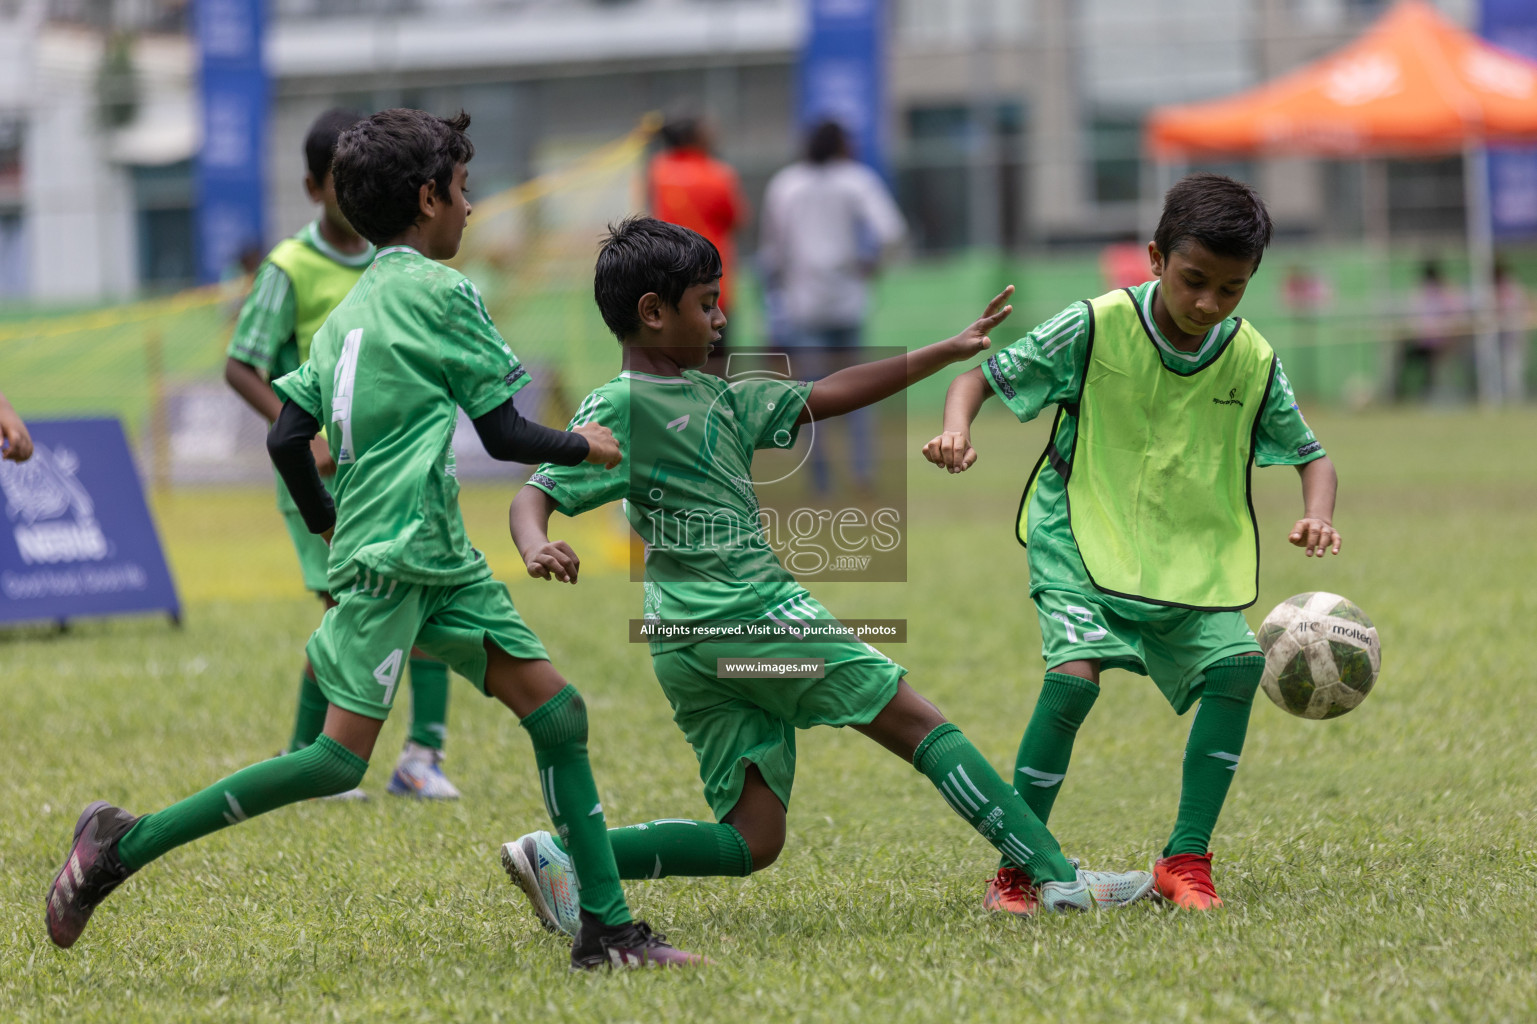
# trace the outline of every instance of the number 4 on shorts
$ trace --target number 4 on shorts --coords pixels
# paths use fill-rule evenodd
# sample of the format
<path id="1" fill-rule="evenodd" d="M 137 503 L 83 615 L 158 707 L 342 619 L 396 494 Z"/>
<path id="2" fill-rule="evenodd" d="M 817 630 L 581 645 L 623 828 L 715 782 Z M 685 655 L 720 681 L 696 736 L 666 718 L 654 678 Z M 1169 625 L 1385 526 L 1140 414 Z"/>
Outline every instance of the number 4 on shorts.
<path id="1" fill-rule="evenodd" d="M 385 687 L 383 702 L 386 706 L 391 705 L 396 686 L 400 676 L 403 659 L 403 649 L 395 649 L 390 654 L 372 673 L 380 685 Z"/>

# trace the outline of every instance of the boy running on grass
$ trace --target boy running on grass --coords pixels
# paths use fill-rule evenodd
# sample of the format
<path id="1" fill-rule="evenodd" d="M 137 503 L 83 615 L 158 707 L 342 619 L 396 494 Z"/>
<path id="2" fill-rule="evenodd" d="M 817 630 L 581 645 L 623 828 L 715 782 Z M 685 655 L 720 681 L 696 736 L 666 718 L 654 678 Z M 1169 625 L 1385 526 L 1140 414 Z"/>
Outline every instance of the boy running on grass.
<path id="1" fill-rule="evenodd" d="M 303 183 L 312 202 L 322 206 L 317 219 L 277 245 L 259 267 L 227 351 L 226 381 L 268 423 L 276 421 L 282 405 L 269 383 L 302 365 L 308 359 L 313 336 L 375 258 L 375 247 L 355 231 L 338 206 L 331 166 L 339 135 L 363 116 L 352 111 L 331 109 L 317 117 L 303 141 L 307 172 Z M 386 789 L 392 794 L 430 799 L 456 799 L 461 795 L 441 771 L 449 690 L 446 665 L 413 650 L 410 665 L 412 722 L 409 737 Z M 298 555 L 303 583 L 328 608 L 336 606 L 327 581 L 328 546 L 308 529 L 281 478 L 277 482 L 277 503 Z M 328 705 L 316 681 L 312 665 L 306 660 L 301 679 L 296 717 L 287 752 L 298 751 L 315 741 L 323 726 Z M 330 479 L 336 469 L 324 437 L 312 441 L 312 450 L 323 478 Z M 365 798 L 360 789 L 341 797 Z"/>
<path id="2" fill-rule="evenodd" d="M 750 469 L 756 449 L 792 447 L 800 426 L 873 404 L 988 346 L 987 333 L 1010 314 L 1007 289 L 960 335 L 901 356 L 844 369 L 814 384 L 767 379 L 727 381 L 699 372 L 726 320 L 717 303 L 721 262 L 713 244 L 686 228 L 639 216 L 613 227 L 598 256 L 595 289 L 600 312 L 621 345 L 623 372 L 585 398 L 572 427 L 600 424 L 614 432 L 630 466 L 629 474 L 606 474 L 594 467 L 542 465 L 511 504 L 510 529 L 531 576 L 576 583 L 580 563 L 571 548 L 546 533 L 553 510 L 571 516 L 624 499 L 628 520 L 647 543 L 645 609 L 647 620 L 746 621 L 766 626 L 837 622 L 781 565 L 765 539 Z M 744 876 L 772 865 L 782 849 L 795 766 L 795 731 L 818 725 L 852 726 L 915 766 L 938 788 L 953 808 L 1035 884 L 1031 894 L 1046 911 L 1119 906 L 1142 897 L 1153 885 L 1147 872 L 1080 872 L 1026 805 L 960 731 L 903 679 L 906 670 L 848 633 L 821 641 L 772 643 L 652 641 L 653 668 L 700 763 L 701 779 L 717 822 L 666 819 L 609 831 L 620 877 Z M 576 923 L 567 844 L 538 831 L 503 846 L 502 861 L 547 926 L 570 932 Z M 824 660 L 825 678 L 719 678 L 716 659 L 775 656 Z"/>
<path id="3" fill-rule="evenodd" d="M 126 877 L 178 845 L 286 804 L 358 786 L 396 692 L 403 660 L 417 643 L 516 713 L 534 746 L 543 796 L 557 830 L 567 840 L 579 880 L 580 928 L 570 956 L 573 968 L 696 962 L 629 916 L 585 751 L 588 728 L 584 701 L 556 670 L 463 530 L 451 443 L 459 407 L 464 408 L 492 456 L 521 462 L 591 463 L 601 471 L 619 464 L 620 451 L 608 429 L 592 424 L 567 433 L 522 420 L 511 400 L 528 375 L 492 325 L 475 287 L 461 274 L 437 262 L 455 255 L 470 206 L 465 197 L 466 163 L 473 155 L 465 114 L 446 120 L 415 110 L 388 110 L 344 132 L 334 160 L 338 197 L 350 222 L 380 247 L 373 263 L 316 336 L 309 362 L 274 384 L 284 402 L 268 447 L 310 531 L 331 540 L 328 586 L 339 598 L 309 642 L 308 652 L 329 705 L 323 732 L 312 745 L 252 766 L 167 809 L 138 819 L 99 800 L 87 807 L 76 825 L 73 847 L 50 892 L 46 908 L 50 938 L 61 947 L 75 942 L 96 905 Z M 335 463 L 334 506 L 318 475 L 308 443 L 324 422 Z"/>
<path id="4" fill-rule="evenodd" d="M 1041 820 L 1046 821 L 1067 770 L 1075 735 L 1098 696 L 1101 669 L 1115 667 L 1150 676 L 1179 715 L 1200 701 L 1186 744 L 1177 822 L 1154 868 L 1158 893 L 1180 906 L 1198 910 L 1222 905 L 1211 880 L 1210 838 L 1239 762 L 1264 658 L 1241 612 L 1257 599 L 1258 535 L 1248 489 L 1252 464 L 1298 466 L 1305 510 L 1288 539 L 1310 556 L 1340 551 L 1341 538 L 1333 526 L 1336 471 L 1299 412 L 1280 363 L 1257 330 L 1233 314 L 1272 236 L 1271 221 L 1262 200 L 1250 187 L 1217 174 L 1193 174 L 1171 187 L 1149 252 L 1154 281 L 1075 304 L 951 384 L 941 433 L 922 449 L 928 460 L 957 474 L 976 462 L 969 429 L 983 402 L 996 392 L 1021 422 L 1033 419 L 1049 403 L 1059 406 L 1050 440 L 1025 490 L 1016 525 L 1017 538 L 1028 545 L 1031 595 L 1037 606 L 1048 672 L 1018 753 L 1014 782 Z M 1025 881 L 1006 861 L 988 888 L 987 901 L 1007 906 L 1029 899 Z"/>

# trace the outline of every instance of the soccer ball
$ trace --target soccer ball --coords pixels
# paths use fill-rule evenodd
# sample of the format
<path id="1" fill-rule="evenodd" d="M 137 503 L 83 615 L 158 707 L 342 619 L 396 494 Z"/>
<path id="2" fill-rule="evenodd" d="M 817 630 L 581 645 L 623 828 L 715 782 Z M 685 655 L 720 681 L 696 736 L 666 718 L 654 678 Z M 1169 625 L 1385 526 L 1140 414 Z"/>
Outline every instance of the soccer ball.
<path id="1" fill-rule="evenodd" d="M 1381 651 L 1377 631 L 1370 618 L 1348 599 L 1328 592 L 1309 592 L 1293 596 L 1270 611 L 1257 632 L 1257 640 L 1266 656 L 1261 685 L 1275 704 L 1287 712 L 1310 720 L 1335 718 L 1357 707 L 1370 691 L 1380 671 Z"/>

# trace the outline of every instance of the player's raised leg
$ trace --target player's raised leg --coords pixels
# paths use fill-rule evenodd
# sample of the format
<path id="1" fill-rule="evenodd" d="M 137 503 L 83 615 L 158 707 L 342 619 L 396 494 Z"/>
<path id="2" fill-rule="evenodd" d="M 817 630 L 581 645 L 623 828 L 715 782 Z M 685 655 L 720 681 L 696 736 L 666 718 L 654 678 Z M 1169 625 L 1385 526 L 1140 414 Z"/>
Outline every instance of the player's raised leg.
<path id="1" fill-rule="evenodd" d="M 1054 911 L 1119 907 L 1140 899 L 1149 892 L 1154 881 L 1146 872 L 1091 872 L 1079 869 L 1062 855 L 1059 844 L 1022 799 L 998 774 L 958 728 L 904 680 L 890 703 L 868 725 L 855 727 L 908 761 L 935 785 L 955 812 L 998 849 L 1008 866 L 1014 869 L 1010 888 L 1001 887 L 996 878 L 985 902 L 988 907 L 1028 916 L 1038 908 Z"/>
<path id="2" fill-rule="evenodd" d="M 57 946 L 68 947 L 80 936 L 96 906 L 127 877 L 170 850 L 221 829 L 294 802 L 338 793 L 357 786 L 367 769 L 367 758 L 383 722 L 331 707 L 325 733 L 302 751 L 256 763 L 165 809 L 136 819 L 121 809 L 99 801 L 87 807 L 76 824 L 72 848 L 51 887 L 47 900 L 46 917 L 50 937 Z"/>
<path id="3" fill-rule="evenodd" d="M 1176 825 L 1154 869 L 1159 895 L 1186 909 L 1209 909 L 1222 906 L 1211 878 L 1210 839 L 1239 764 L 1255 693 L 1263 672 L 1264 658 L 1256 654 L 1223 658 L 1205 669 L 1202 695 L 1187 742 L 1182 770 L 1182 785 Z"/>

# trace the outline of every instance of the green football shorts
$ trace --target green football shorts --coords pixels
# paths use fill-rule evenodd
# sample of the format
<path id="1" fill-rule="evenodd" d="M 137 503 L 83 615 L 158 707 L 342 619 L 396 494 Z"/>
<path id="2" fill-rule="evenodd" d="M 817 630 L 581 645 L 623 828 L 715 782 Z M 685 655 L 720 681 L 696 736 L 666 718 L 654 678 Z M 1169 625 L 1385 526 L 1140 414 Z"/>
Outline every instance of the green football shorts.
<path id="1" fill-rule="evenodd" d="M 298 557 L 304 586 L 311 591 L 324 594 L 329 592 L 328 573 L 329 545 L 321 536 L 310 532 L 298 510 L 282 510 L 283 517 Z"/>
<path id="2" fill-rule="evenodd" d="M 1210 612 L 1142 605 L 1133 610 L 1127 601 L 1088 596 L 1067 590 L 1044 589 L 1034 595 L 1042 637 L 1042 654 L 1048 669 L 1076 660 L 1100 660 L 1102 669 L 1117 668 L 1150 676 L 1178 715 L 1188 710 L 1200 698 L 1205 668 L 1222 658 L 1261 651 L 1242 612 Z"/>
<path id="3" fill-rule="evenodd" d="M 796 761 L 795 731 L 821 725 L 837 727 L 867 724 L 893 699 L 906 670 L 863 641 L 831 639 L 804 643 L 704 642 L 652 655 L 655 674 L 674 711 L 674 718 L 696 754 L 706 797 L 718 821 L 740 800 L 748 763 L 756 765 L 771 789 L 785 806 L 789 806 Z M 821 659 L 824 663 L 824 678 L 719 678 L 716 665 L 719 658 L 755 659 L 772 658 Z M 807 595 L 801 604 L 814 606 L 816 612 L 802 617 L 832 620 L 831 614 Z"/>
<path id="4" fill-rule="evenodd" d="M 400 583 L 366 571 L 353 586 L 336 594 L 339 604 L 328 610 L 305 648 L 321 690 L 329 703 L 367 717 L 386 720 L 414 645 L 441 660 L 484 692 L 487 659 L 484 644 L 488 639 L 514 658 L 548 661 L 546 649 L 517 613 L 504 584 L 490 578 L 455 586 L 420 586 Z"/>

